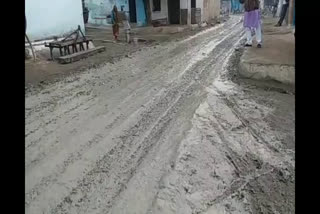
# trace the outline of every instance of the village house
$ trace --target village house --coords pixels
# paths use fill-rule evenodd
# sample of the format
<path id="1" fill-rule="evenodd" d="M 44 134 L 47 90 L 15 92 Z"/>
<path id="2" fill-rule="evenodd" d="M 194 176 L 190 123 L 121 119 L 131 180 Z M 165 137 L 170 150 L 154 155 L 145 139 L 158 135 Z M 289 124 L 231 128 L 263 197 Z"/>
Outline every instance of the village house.
<path id="1" fill-rule="evenodd" d="M 84 15 L 84 7 L 89 10 L 88 19 L 88 23 L 96 25 L 111 25 L 111 20 L 110 16 L 113 6 L 116 5 L 120 11 L 129 22 L 134 23 L 138 26 L 147 26 L 148 20 L 152 22 L 160 22 L 165 25 L 172 24 L 189 25 L 212 20 L 220 15 L 220 0 L 131 0 L 57 0 L 53 1 L 49 0 L 26 0 L 26 6 L 25 10 L 27 23 L 27 34 L 32 41 L 37 40 L 51 39 L 54 37 L 61 37 L 75 30 L 80 25 L 82 31 L 85 32 Z"/>
<path id="2" fill-rule="evenodd" d="M 169 24 L 180 24 L 184 25 L 189 24 L 197 24 L 201 22 L 208 21 L 218 17 L 220 14 L 220 0 L 181 0 L 177 1 L 163 0 L 150 0 L 151 4 L 152 12 L 152 21 L 158 20 L 165 21 Z"/>
<path id="3" fill-rule="evenodd" d="M 88 23 L 96 25 L 111 25 L 110 15 L 113 7 L 115 4 L 121 12 L 125 14 L 126 18 L 132 23 L 137 23 L 137 26 L 144 26 L 148 24 L 148 14 L 150 14 L 150 21 L 154 22 L 156 21 L 166 25 L 169 24 L 180 24 L 184 25 L 189 24 L 197 24 L 204 21 L 209 21 L 212 19 L 217 18 L 220 14 L 220 0 L 145 0 L 85 0 L 85 7 L 87 7 L 89 11 L 89 18 Z"/>
<path id="4" fill-rule="evenodd" d="M 69 33 L 77 29 L 80 24 L 80 26 L 82 31 L 85 32 L 84 22 L 83 15 L 83 10 L 81 0 L 25 0 L 25 11 L 27 26 L 27 30 L 26 32 L 31 41 L 39 40 L 50 39 L 54 37 L 60 37 Z"/>

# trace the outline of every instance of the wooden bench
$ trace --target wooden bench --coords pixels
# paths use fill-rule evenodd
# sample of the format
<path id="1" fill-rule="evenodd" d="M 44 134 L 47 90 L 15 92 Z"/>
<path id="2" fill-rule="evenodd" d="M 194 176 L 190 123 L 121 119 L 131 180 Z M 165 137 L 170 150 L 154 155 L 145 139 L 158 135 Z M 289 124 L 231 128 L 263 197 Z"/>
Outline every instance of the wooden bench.
<path id="1" fill-rule="evenodd" d="M 79 52 L 64 56 L 57 58 L 58 62 L 62 64 L 72 63 L 73 62 L 78 61 L 84 58 L 88 57 L 97 53 L 99 53 L 105 51 L 106 47 L 104 46 L 101 46 L 97 47 L 83 51 Z"/>
<path id="2" fill-rule="evenodd" d="M 74 53 L 78 52 L 78 47 L 76 46 L 79 46 L 79 51 L 85 51 L 84 44 L 86 44 L 87 51 L 89 48 L 89 43 L 93 40 L 91 39 L 87 39 L 82 32 L 80 26 L 78 26 L 78 29 L 72 33 L 62 40 L 60 41 L 54 41 L 44 45 L 46 46 L 44 47 L 49 47 L 50 49 L 50 51 L 51 59 L 54 60 L 53 53 L 52 53 L 54 48 L 58 48 L 61 56 L 69 55 L 71 54 L 70 47 L 72 48 L 72 53 Z M 76 36 L 75 38 L 69 38 L 73 35 L 77 35 Z M 79 37 L 79 31 L 82 35 L 82 37 Z"/>
<path id="3" fill-rule="evenodd" d="M 89 42 L 93 40 L 91 39 L 89 39 L 79 38 L 75 40 L 73 39 L 62 41 L 55 41 L 45 45 L 45 46 L 50 48 L 50 54 L 52 59 L 54 59 L 53 57 L 53 53 L 52 53 L 54 48 L 58 48 L 60 51 L 60 55 L 63 56 L 68 55 L 66 54 L 71 54 L 70 47 L 72 48 L 72 53 L 74 53 L 78 52 L 78 45 L 80 51 L 85 51 L 84 44 L 86 44 L 86 49 L 89 49 Z"/>

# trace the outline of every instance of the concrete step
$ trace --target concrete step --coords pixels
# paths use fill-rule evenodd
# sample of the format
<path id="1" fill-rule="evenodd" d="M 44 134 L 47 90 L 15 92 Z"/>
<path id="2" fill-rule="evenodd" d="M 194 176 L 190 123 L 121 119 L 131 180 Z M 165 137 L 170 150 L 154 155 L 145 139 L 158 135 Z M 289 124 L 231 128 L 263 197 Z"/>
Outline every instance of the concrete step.
<path id="1" fill-rule="evenodd" d="M 104 46 L 101 46 L 97 47 L 83 51 L 82 51 L 68 55 L 57 58 L 58 62 L 62 64 L 72 63 L 73 62 L 78 61 L 84 58 L 86 58 L 95 54 L 98 53 L 105 51 L 106 47 Z"/>
<path id="2" fill-rule="evenodd" d="M 295 85 L 295 40 L 294 35 L 290 34 L 278 34 L 276 35 L 264 35 L 264 39 L 263 43 L 262 48 L 256 48 L 256 44 L 250 48 L 246 48 L 242 57 L 240 61 L 240 74 L 245 77 L 254 79 L 263 80 L 275 80 L 286 84 Z"/>
<path id="3" fill-rule="evenodd" d="M 242 61 L 240 64 L 240 74 L 244 77 L 252 79 L 261 80 L 274 80 L 285 84 L 294 85 L 295 83 L 295 67 L 290 65 L 268 64 L 247 63 Z"/>

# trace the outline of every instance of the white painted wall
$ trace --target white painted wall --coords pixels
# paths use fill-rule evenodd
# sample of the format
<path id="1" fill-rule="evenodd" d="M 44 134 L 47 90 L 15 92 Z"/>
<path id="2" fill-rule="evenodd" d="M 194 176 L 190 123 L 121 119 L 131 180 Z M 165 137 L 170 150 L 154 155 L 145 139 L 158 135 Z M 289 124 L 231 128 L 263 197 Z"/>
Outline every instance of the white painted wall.
<path id="1" fill-rule="evenodd" d="M 55 36 L 59 37 L 77 29 L 78 25 L 80 25 L 83 32 L 84 32 L 84 28 L 83 13 L 82 4 L 81 0 L 25 0 L 25 10 L 27 21 L 27 34 L 32 41 L 37 40 L 43 39 Z"/>
<path id="2" fill-rule="evenodd" d="M 204 13 L 204 1 L 202 0 L 196 0 L 196 8 L 200 8 L 201 10 L 201 21 L 204 21 L 205 20 Z"/>
<path id="3" fill-rule="evenodd" d="M 201 21 L 209 21 L 214 18 L 219 16 L 220 14 L 220 10 L 221 0 L 196 0 L 196 7 L 201 9 Z M 182 0 L 186 5 L 187 0 Z"/>
<path id="4" fill-rule="evenodd" d="M 162 19 L 167 18 L 168 20 L 168 0 L 161 0 L 161 11 L 157 11 L 153 12 L 152 10 L 153 6 L 153 0 L 150 0 L 151 16 L 152 20 Z"/>
<path id="5" fill-rule="evenodd" d="M 187 9 L 188 7 L 188 0 L 180 0 L 180 8 L 183 9 Z"/>
<path id="6" fill-rule="evenodd" d="M 214 3 L 213 8 L 213 14 L 212 14 L 214 18 L 216 18 L 220 17 L 221 7 L 221 0 L 214 0 L 213 5 Z"/>
<path id="7" fill-rule="evenodd" d="M 203 1 L 208 1 L 208 9 L 207 7 L 208 12 L 207 16 L 205 16 L 206 21 L 210 21 L 211 19 L 218 18 L 220 15 L 220 10 L 221 0 L 205 0 Z"/>

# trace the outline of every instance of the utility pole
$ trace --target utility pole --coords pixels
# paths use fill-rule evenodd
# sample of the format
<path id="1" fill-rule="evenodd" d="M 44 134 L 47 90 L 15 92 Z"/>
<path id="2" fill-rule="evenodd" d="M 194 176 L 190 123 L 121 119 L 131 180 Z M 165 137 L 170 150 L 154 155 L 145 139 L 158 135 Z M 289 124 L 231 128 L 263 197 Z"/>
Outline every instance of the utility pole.
<path id="1" fill-rule="evenodd" d="M 293 21 L 294 7 L 294 0 L 290 0 L 289 2 L 289 6 L 288 21 L 288 26 L 292 26 L 293 25 Z"/>

